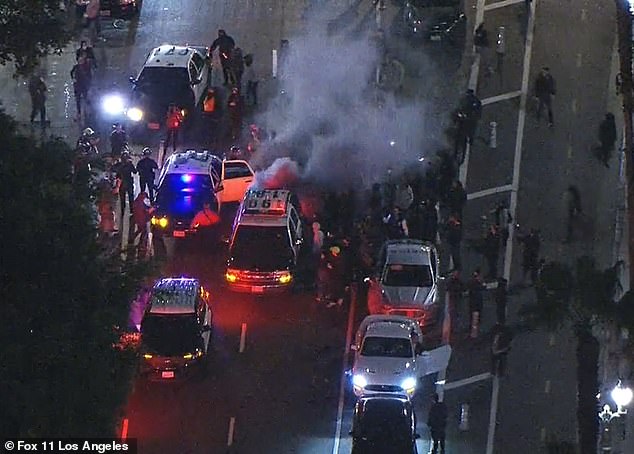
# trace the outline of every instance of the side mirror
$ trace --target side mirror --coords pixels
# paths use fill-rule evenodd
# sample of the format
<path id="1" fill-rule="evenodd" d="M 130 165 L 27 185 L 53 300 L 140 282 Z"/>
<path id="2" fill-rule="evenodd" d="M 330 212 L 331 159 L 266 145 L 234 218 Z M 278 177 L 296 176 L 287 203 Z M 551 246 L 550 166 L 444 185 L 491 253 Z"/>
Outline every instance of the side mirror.
<path id="1" fill-rule="evenodd" d="M 203 333 L 206 332 L 210 332 L 212 329 L 213 328 L 209 325 L 204 325 L 201 330 Z"/>
<path id="2" fill-rule="evenodd" d="M 136 84 L 137 82 L 136 78 L 132 76 L 129 76 L 129 80 L 131 84 Z"/>
<path id="3" fill-rule="evenodd" d="M 351 344 L 350 346 L 350 350 L 353 351 L 358 351 L 358 346 L 355 344 Z"/>

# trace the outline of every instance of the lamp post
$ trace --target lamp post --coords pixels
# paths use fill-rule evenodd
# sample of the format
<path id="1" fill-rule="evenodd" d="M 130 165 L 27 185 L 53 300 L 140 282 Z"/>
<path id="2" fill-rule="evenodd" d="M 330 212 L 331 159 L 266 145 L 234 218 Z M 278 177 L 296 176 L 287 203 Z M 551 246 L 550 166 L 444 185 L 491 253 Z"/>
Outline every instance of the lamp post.
<path id="1" fill-rule="evenodd" d="M 626 407 L 631 403 L 634 396 L 632 389 L 628 387 L 624 387 L 619 379 L 617 384 L 611 391 L 610 396 L 616 405 L 616 411 L 612 411 L 611 406 L 607 403 L 603 406 L 602 410 L 598 415 L 603 424 L 601 435 L 600 452 L 604 453 L 613 451 L 613 443 L 611 425 L 612 421 L 618 418 L 624 420 L 628 412 Z M 625 425 L 623 424 L 622 440 L 625 440 Z"/>

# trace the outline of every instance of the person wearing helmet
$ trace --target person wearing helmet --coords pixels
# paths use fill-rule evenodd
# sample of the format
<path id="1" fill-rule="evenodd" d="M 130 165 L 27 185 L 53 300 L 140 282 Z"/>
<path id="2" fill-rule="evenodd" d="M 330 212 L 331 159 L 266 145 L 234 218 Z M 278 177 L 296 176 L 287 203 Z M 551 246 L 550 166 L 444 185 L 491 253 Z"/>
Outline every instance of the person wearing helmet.
<path id="1" fill-rule="evenodd" d="M 150 201 L 154 202 L 154 193 L 155 171 L 158 170 L 158 164 L 151 156 L 152 152 L 151 149 L 146 147 L 142 152 L 143 157 L 138 161 L 136 168 L 139 174 L 140 184 L 140 191 L 148 191 Z"/>
<path id="2" fill-rule="evenodd" d="M 224 86 L 228 85 L 231 71 L 231 57 L 233 53 L 233 49 L 235 48 L 235 42 L 233 38 L 227 34 L 225 30 L 219 28 L 218 33 L 218 37 L 215 39 L 210 47 L 209 54 L 210 58 L 216 47 L 219 51 L 219 55 L 224 77 Z"/>
<path id="3" fill-rule="evenodd" d="M 114 168 L 118 182 L 118 190 L 120 199 L 121 217 L 122 221 L 124 216 L 126 207 L 126 195 L 127 197 L 130 209 L 130 214 L 132 214 L 134 202 L 134 183 L 133 174 L 138 173 L 137 169 L 131 161 L 129 153 L 123 152 L 121 157 L 121 161 L 114 166 Z"/>

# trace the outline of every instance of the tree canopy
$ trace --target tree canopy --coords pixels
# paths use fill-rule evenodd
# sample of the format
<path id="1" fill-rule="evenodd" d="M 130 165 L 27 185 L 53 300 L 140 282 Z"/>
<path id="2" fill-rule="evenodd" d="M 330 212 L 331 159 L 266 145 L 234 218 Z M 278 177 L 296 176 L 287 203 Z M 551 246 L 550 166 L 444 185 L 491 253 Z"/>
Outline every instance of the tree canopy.
<path id="1" fill-rule="evenodd" d="M 12 120 L 0 111 L 0 182 L 3 198 L 0 208 L 0 232 L 2 255 L 0 266 L 0 299 L 3 308 L 0 335 L 2 359 L 0 363 L 1 425 L 5 436 L 109 436 L 113 434 L 117 411 L 127 398 L 137 362 L 135 351 L 120 352 L 112 347 L 119 339 L 118 326 L 126 326 L 129 304 L 141 281 L 147 267 L 123 262 L 118 254 L 108 256 L 97 242 L 91 195 L 88 187 L 80 188 L 72 182 L 72 150 L 60 140 L 52 139 L 41 144 L 18 133 Z"/>
<path id="2" fill-rule="evenodd" d="M 3 31 L 0 35 L 0 63 L 4 65 L 8 63 L 14 63 L 18 74 L 28 74 L 36 67 L 41 57 L 54 52 L 60 52 L 72 37 L 72 33 L 66 24 L 67 20 L 66 13 L 60 10 L 60 0 L 1 0 L 0 5 L 0 27 Z"/>

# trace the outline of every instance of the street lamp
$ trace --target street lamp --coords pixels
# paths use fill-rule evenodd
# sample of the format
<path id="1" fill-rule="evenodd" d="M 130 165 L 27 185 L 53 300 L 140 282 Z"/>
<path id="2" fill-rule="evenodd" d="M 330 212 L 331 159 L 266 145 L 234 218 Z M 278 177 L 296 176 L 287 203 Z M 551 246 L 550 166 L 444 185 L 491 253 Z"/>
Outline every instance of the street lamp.
<path id="1" fill-rule="evenodd" d="M 615 412 L 612 411 L 609 404 L 605 404 L 602 411 L 598 415 L 604 422 L 609 423 L 612 419 L 620 417 L 627 414 L 627 407 L 632 401 L 634 394 L 631 388 L 627 387 L 623 387 L 620 379 L 616 386 L 611 391 L 610 395 L 617 407 Z"/>

